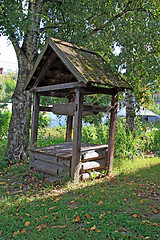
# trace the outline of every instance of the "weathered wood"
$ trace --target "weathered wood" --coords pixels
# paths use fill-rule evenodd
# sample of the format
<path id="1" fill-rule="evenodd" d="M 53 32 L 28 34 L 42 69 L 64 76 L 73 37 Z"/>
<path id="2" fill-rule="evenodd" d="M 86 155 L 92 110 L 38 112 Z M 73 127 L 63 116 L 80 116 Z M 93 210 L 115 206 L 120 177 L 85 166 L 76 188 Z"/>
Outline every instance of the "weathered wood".
<path id="1" fill-rule="evenodd" d="M 61 157 L 53 156 L 49 155 L 36 152 L 34 154 L 35 156 L 35 160 L 38 160 L 46 162 L 57 165 L 70 167 L 71 158 L 67 158 L 69 159 L 65 158 L 65 159 Z"/>
<path id="2" fill-rule="evenodd" d="M 73 116 L 68 116 L 67 119 L 66 134 L 66 142 L 71 142 L 72 140 L 72 130 L 73 120 Z M 69 103 L 73 102 L 74 100 L 73 96 L 70 96 L 69 99 Z"/>
<path id="3" fill-rule="evenodd" d="M 50 39 L 49 38 L 49 43 L 50 45 L 53 49 L 64 64 L 66 66 L 79 82 L 82 82 L 87 83 L 86 79 L 85 78 L 78 70 L 70 60 L 65 54 L 65 52 L 64 52 Z"/>
<path id="4" fill-rule="evenodd" d="M 65 93 L 67 92 L 64 92 L 60 91 L 62 92 L 59 91 L 55 92 L 57 91 L 52 92 L 54 91 L 48 91 L 46 92 L 40 92 L 39 94 L 42 96 L 57 97 L 63 98 L 67 98 L 71 95 L 73 94 L 69 92 Z"/>
<path id="5" fill-rule="evenodd" d="M 34 65 L 32 70 L 29 74 L 25 85 L 24 88 L 25 90 L 29 90 L 30 88 L 30 81 L 32 77 L 33 77 L 35 72 L 38 67 L 38 66 L 40 63 L 42 59 L 43 57 L 44 59 L 44 54 L 45 54 L 48 48 L 48 40 L 47 42 L 43 48 L 40 54 L 37 59 L 35 64 Z"/>
<path id="6" fill-rule="evenodd" d="M 40 98 L 38 94 L 36 93 L 34 93 L 33 98 L 33 106 L 32 119 L 32 123 L 31 138 L 31 149 L 36 148 L 37 146 L 37 141 L 38 127 L 39 111 L 39 106 Z"/>
<path id="7" fill-rule="evenodd" d="M 112 104 L 113 108 L 113 109 L 111 113 L 110 120 L 109 138 L 108 145 L 108 152 L 107 163 L 108 173 L 111 172 L 112 172 L 113 166 L 114 149 L 115 137 L 116 123 L 117 117 L 118 101 L 118 93 L 117 93 L 112 96 L 111 106 Z"/>
<path id="8" fill-rule="evenodd" d="M 84 95 L 97 94 L 102 94 L 113 95 L 117 92 L 123 92 L 124 90 L 124 88 L 117 88 L 119 87 L 113 88 L 98 87 L 96 86 L 87 86 L 85 87 L 84 88 Z"/>
<path id="9" fill-rule="evenodd" d="M 70 82 L 72 82 L 70 81 L 74 78 L 73 74 L 69 73 L 71 72 L 59 70 L 56 69 L 52 70 L 52 68 L 49 72 L 48 70 L 47 77 L 48 78 L 52 81 L 52 78 L 63 80 Z"/>
<path id="10" fill-rule="evenodd" d="M 91 161 L 83 162 L 81 165 L 81 169 L 82 171 L 94 169 L 105 169 L 106 167 L 106 159 L 99 159 L 99 160 L 97 159 L 93 161 Z"/>
<path id="11" fill-rule="evenodd" d="M 39 109 L 41 111 L 49 112 L 53 112 L 55 114 L 71 116 L 74 116 L 74 112 L 75 108 L 74 109 L 75 104 L 72 102 L 70 103 L 65 103 L 53 105 L 53 107 L 44 106 L 40 106 Z M 113 108 L 110 106 L 101 106 L 94 104 L 84 103 L 83 106 L 83 111 L 82 115 L 85 116 L 97 114 L 100 112 L 103 112 L 108 113 Z"/>
<path id="12" fill-rule="evenodd" d="M 67 119 L 66 136 L 66 142 L 71 142 L 72 140 L 72 128 L 73 120 L 73 116 L 68 116 Z"/>
<path id="13" fill-rule="evenodd" d="M 81 160 L 82 162 L 87 161 L 93 160 L 96 159 L 106 158 L 107 154 L 106 150 L 108 149 L 105 148 L 103 149 L 101 149 L 93 150 L 81 153 Z"/>
<path id="14" fill-rule="evenodd" d="M 35 154 L 30 151 L 29 158 L 30 159 L 29 164 L 29 170 L 30 172 L 32 168 L 34 168 Z"/>
<path id="15" fill-rule="evenodd" d="M 70 170 L 70 168 L 69 167 L 56 165 L 49 163 L 38 160 L 37 159 L 34 163 L 35 170 L 37 171 L 41 171 L 50 175 L 57 176 L 63 174 L 63 175 L 67 174 L 65 175 L 69 176 Z"/>
<path id="16" fill-rule="evenodd" d="M 34 83 L 33 88 L 37 87 L 39 83 L 44 77 L 49 69 L 56 58 L 56 54 L 53 52 L 52 51 L 49 57 L 48 57 L 38 76 L 35 82 Z"/>
<path id="17" fill-rule="evenodd" d="M 74 133 L 73 138 L 72 153 L 71 170 L 71 176 L 74 177 L 75 182 L 79 182 L 80 161 L 81 140 L 81 135 L 82 121 L 83 103 L 83 94 L 82 89 L 78 88 L 77 87 L 76 92 L 75 106 L 74 119 Z"/>
<path id="18" fill-rule="evenodd" d="M 83 85 L 85 84 L 76 82 L 73 82 L 69 83 L 59 84 L 47 86 L 41 87 L 33 88 L 29 91 L 34 92 L 38 92 L 53 91 L 57 90 L 68 89 L 75 88 L 85 86 Z"/>

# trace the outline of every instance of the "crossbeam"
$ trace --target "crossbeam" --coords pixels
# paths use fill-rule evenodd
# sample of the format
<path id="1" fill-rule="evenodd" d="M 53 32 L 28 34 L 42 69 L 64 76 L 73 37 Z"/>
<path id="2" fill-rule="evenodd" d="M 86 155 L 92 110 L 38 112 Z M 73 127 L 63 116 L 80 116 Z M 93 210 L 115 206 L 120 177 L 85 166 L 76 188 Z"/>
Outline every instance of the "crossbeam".
<path id="1" fill-rule="evenodd" d="M 59 84 L 47 86 L 41 87 L 33 88 L 29 91 L 34 92 L 38 92 L 36 93 L 41 92 L 53 91 L 58 90 L 69 89 L 73 88 L 84 87 L 85 85 L 86 84 L 76 82 L 73 82 L 69 83 Z"/>

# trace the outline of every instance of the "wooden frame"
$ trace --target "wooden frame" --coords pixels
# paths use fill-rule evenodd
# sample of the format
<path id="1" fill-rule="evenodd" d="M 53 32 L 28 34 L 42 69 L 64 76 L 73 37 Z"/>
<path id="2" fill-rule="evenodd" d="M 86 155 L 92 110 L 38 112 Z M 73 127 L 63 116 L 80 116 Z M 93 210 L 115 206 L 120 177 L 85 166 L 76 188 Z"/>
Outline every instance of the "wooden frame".
<path id="1" fill-rule="evenodd" d="M 67 117 L 66 140 L 65 147 L 69 146 L 70 151 L 72 147 L 72 153 L 67 161 L 67 174 L 69 174 L 78 182 L 80 178 L 80 168 L 82 174 L 84 173 L 85 177 L 88 176 L 86 170 L 94 168 L 104 170 L 108 169 L 108 173 L 112 171 L 113 167 L 114 146 L 117 114 L 118 102 L 118 92 L 123 92 L 125 88 L 128 89 L 132 89 L 122 76 L 113 72 L 110 65 L 98 54 L 76 46 L 70 43 L 65 43 L 60 40 L 49 38 L 29 75 L 25 86 L 25 90 L 30 90 L 33 94 L 33 105 L 32 128 L 31 137 L 30 166 L 40 170 L 48 171 L 48 173 L 55 172 L 63 170 L 63 164 L 65 165 L 65 152 L 59 154 L 61 156 L 50 156 L 51 152 L 45 147 L 45 154 L 42 149 L 37 150 L 38 119 L 39 115 L 39 111 L 44 111 L 53 112 L 56 114 L 61 114 L 63 108 L 63 112 Z M 81 139 L 82 117 L 85 115 L 97 114 L 99 112 L 111 112 L 108 146 L 101 147 L 100 151 L 94 150 L 98 147 L 96 146 L 92 149 L 92 153 L 88 150 L 91 146 L 87 145 L 86 156 L 91 155 L 85 159 L 81 150 Z M 91 105 L 83 103 L 83 96 L 92 94 L 107 94 L 112 97 L 111 106 L 106 107 Z M 65 105 L 55 105 L 51 107 L 40 106 L 40 96 L 45 96 L 66 98 L 70 101 Z M 72 140 L 72 131 L 73 117 L 74 119 L 73 143 Z M 55 152 L 56 147 L 52 146 Z M 81 167 L 83 164 L 83 170 Z M 66 168 L 64 165 L 64 171 Z"/>

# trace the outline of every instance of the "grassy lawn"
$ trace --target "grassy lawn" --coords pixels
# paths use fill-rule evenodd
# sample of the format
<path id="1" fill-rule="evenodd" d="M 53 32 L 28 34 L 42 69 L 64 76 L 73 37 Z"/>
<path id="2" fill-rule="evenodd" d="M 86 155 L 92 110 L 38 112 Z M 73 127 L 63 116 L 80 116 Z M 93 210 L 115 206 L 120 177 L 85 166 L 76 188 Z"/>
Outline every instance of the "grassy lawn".
<path id="1" fill-rule="evenodd" d="M 155 157 L 151 158 L 139 159 L 127 163 L 123 163 L 121 168 L 117 167 L 112 177 L 105 177 L 101 179 L 86 182 L 82 182 L 79 186 L 74 185 L 70 179 L 54 185 L 49 185 L 45 180 L 44 176 L 38 173 L 28 173 L 28 161 L 24 164 L 15 164 L 4 169 L 0 173 L 0 195 L 1 199 L 0 204 L 0 239 L 69 239 L 103 239 L 160 239 L 160 182 L 159 178 L 160 168 L 160 158 Z"/>

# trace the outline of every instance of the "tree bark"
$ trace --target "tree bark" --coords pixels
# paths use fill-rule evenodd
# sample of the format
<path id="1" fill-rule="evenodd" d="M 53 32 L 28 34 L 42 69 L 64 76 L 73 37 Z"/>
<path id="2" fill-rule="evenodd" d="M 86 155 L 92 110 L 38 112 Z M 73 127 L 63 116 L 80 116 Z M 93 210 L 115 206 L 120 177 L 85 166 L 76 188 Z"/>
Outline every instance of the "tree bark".
<path id="1" fill-rule="evenodd" d="M 132 91 L 130 90 L 126 90 L 125 94 L 126 106 L 126 123 L 129 130 L 134 133 L 135 127 L 135 121 L 136 117 L 135 112 L 134 99 L 134 95 Z"/>
<path id="2" fill-rule="evenodd" d="M 12 98 L 12 114 L 9 126 L 8 135 L 8 142 L 6 151 L 6 155 L 10 160 L 17 159 L 23 161 L 28 155 L 27 149 L 29 144 L 29 130 L 30 126 L 31 106 L 31 94 L 27 91 L 24 90 L 24 88 L 27 78 L 29 72 L 34 64 L 38 54 L 39 35 L 40 29 L 40 13 L 42 12 L 43 0 L 39 0 L 35 1 L 30 1 L 29 5 L 28 14 L 28 27 L 24 37 L 22 46 L 20 46 L 13 32 L 9 37 L 12 42 L 17 55 L 18 63 L 18 70 L 19 68 L 17 83 L 15 91 Z"/>

